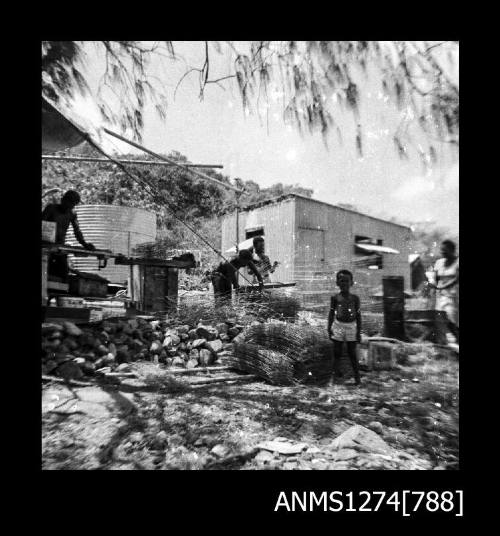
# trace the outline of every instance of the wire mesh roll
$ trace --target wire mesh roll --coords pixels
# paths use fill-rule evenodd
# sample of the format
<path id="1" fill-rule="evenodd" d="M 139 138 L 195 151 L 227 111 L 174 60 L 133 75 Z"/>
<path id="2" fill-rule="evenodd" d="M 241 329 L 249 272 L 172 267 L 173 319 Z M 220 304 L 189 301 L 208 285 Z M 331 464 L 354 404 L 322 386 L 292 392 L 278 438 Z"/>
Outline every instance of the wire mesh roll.
<path id="1" fill-rule="evenodd" d="M 333 367 L 333 355 L 331 342 L 323 331 L 306 324 L 293 324 L 277 321 L 251 326 L 244 331 L 244 341 L 234 343 L 234 357 L 229 360 L 234 367 L 244 371 L 256 374 L 270 383 L 280 385 L 289 385 L 293 383 L 324 383 L 330 379 Z"/>

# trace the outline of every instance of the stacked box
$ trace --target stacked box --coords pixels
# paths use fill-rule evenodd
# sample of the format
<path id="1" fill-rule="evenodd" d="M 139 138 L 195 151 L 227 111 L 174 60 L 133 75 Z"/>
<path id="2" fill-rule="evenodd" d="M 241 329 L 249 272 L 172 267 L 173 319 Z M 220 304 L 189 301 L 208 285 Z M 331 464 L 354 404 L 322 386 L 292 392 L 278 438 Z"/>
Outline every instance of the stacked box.
<path id="1" fill-rule="evenodd" d="M 370 342 L 368 348 L 368 367 L 372 370 L 390 370 L 395 366 L 396 362 L 397 345 L 386 342 Z"/>

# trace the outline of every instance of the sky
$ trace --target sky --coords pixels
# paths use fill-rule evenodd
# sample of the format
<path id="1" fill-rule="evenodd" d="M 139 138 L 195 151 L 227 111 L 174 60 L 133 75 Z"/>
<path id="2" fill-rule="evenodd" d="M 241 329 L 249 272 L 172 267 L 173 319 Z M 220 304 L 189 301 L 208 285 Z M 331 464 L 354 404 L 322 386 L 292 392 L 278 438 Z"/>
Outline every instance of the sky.
<path id="1" fill-rule="evenodd" d="M 378 90 L 377 79 L 362 80 L 359 87 L 361 98 L 361 123 L 365 132 L 363 159 L 357 155 L 354 142 L 355 124 L 353 116 L 347 113 L 340 115 L 339 123 L 343 140 L 340 144 L 335 132 L 329 137 L 327 149 L 320 134 L 301 136 L 297 130 L 283 122 L 280 104 L 272 101 L 266 115 L 244 112 L 236 85 L 231 79 L 223 82 L 225 90 L 215 84 L 207 86 L 203 100 L 199 98 L 198 73 L 194 72 L 184 78 L 174 96 L 175 86 L 190 66 L 201 67 L 204 59 L 204 43 L 192 42 L 174 42 L 174 48 L 181 58 L 177 62 L 153 61 L 150 71 L 165 83 L 168 102 L 166 121 L 162 121 L 151 106 L 147 106 L 144 116 L 143 144 L 156 152 L 168 153 L 176 149 L 194 163 L 223 165 L 221 172 L 232 178 L 250 179 L 264 188 L 276 183 L 294 184 L 313 189 L 313 197 L 332 204 L 347 203 L 385 218 L 395 217 L 405 222 L 435 222 L 436 226 L 447 228 L 451 233 L 458 234 L 459 174 L 458 156 L 451 153 L 445 143 L 439 150 L 439 163 L 431 170 L 424 170 L 419 159 L 401 160 L 394 149 L 391 135 L 402 116 Z M 85 67 L 91 88 L 95 91 L 104 67 L 104 58 L 88 43 Z M 211 48 L 211 78 L 230 74 L 229 58 Z M 96 122 L 102 121 L 91 99 L 78 97 L 74 104 L 77 113 Z M 105 148 L 112 151 L 140 152 L 106 136 Z"/>

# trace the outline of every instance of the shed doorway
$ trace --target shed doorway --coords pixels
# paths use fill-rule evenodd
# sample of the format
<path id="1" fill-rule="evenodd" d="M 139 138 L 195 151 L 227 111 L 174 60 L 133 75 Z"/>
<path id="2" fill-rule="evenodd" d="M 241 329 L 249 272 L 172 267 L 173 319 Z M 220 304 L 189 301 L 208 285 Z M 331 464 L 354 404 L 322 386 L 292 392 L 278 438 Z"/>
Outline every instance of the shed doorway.
<path id="1" fill-rule="evenodd" d="M 317 229 L 299 228 L 298 233 L 296 247 L 296 267 L 305 272 L 313 272 L 320 271 L 324 268 L 325 254 L 325 241 L 324 230 Z"/>

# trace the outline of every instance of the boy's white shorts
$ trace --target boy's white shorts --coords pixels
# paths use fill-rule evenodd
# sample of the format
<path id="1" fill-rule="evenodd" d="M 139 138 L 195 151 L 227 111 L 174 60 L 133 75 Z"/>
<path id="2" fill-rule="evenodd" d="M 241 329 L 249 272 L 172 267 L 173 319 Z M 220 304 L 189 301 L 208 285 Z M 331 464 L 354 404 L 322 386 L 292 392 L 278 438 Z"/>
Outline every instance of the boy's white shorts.
<path id="1" fill-rule="evenodd" d="M 335 319 L 332 325 L 332 334 L 331 339 L 336 341 L 349 342 L 357 342 L 357 321 L 347 323 L 341 322 Z"/>

